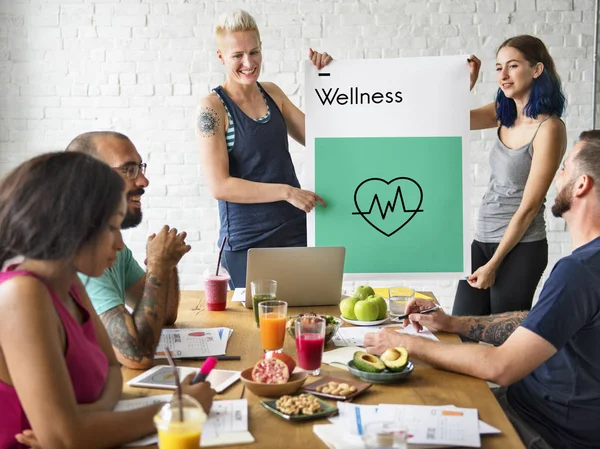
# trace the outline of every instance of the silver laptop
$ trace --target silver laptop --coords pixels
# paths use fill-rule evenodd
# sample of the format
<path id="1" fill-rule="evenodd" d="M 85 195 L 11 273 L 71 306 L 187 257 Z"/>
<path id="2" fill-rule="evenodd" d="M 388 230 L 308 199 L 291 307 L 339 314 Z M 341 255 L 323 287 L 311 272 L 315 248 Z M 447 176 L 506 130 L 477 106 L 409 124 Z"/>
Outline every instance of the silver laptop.
<path id="1" fill-rule="evenodd" d="M 289 307 L 302 306 L 337 305 L 341 300 L 345 253 L 345 247 L 287 247 L 285 248 L 253 248 L 248 250 L 247 261 L 246 294 L 245 306 L 252 309 L 251 281 L 262 279 L 273 279 L 277 281 L 277 299 L 286 301 Z"/>

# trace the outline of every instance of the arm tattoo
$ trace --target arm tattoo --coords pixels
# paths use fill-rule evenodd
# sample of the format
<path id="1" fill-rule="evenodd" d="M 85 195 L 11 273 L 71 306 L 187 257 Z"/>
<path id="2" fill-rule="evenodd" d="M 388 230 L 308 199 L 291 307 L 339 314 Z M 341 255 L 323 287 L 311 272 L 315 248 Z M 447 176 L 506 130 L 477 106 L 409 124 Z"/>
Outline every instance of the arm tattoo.
<path id="1" fill-rule="evenodd" d="M 220 124 L 220 120 L 218 115 L 215 110 L 211 108 L 203 107 L 200 111 L 197 118 L 197 127 L 199 132 L 201 136 L 206 137 L 210 137 L 214 136 L 219 128 Z"/>
<path id="2" fill-rule="evenodd" d="M 112 344 L 122 355 L 126 359 L 139 363 L 145 358 L 153 358 L 159 339 L 164 318 L 165 298 L 161 304 L 159 300 L 159 294 L 166 295 L 163 285 L 152 273 L 148 272 L 146 278 L 143 295 L 136 308 L 132 317 L 134 322 L 128 325 L 129 316 L 123 307 L 116 307 L 104 313 L 100 317 L 106 328 Z"/>
<path id="3" fill-rule="evenodd" d="M 488 316 L 480 317 L 467 317 L 464 319 L 468 320 L 468 332 L 466 336 L 471 339 L 488 343 L 498 346 L 504 343 L 513 332 L 517 329 L 529 312 L 523 311 L 521 312 L 510 312 Z"/>
<path id="4" fill-rule="evenodd" d="M 125 358 L 139 364 L 147 354 L 140 348 L 136 336 L 131 334 L 128 327 L 126 315 L 128 312 L 122 307 L 116 307 L 100 315 L 100 318 L 104 325 L 110 338 L 111 342 L 114 347 Z"/>

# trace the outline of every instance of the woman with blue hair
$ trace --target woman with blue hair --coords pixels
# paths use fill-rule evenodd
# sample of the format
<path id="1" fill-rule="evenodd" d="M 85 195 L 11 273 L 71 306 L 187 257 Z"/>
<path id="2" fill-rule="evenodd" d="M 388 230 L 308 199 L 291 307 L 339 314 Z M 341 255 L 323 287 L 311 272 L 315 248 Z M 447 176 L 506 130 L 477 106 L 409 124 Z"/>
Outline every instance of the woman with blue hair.
<path id="1" fill-rule="evenodd" d="M 526 34 L 507 39 L 501 44 L 496 55 L 496 69 L 499 86 L 495 102 L 471 111 L 471 130 L 497 127 L 497 135 L 489 156 L 491 170 L 489 183 L 479 210 L 472 246 L 472 274 L 464 281 L 459 282 L 453 309 L 453 315 L 483 315 L 530 309 L 536 288 L 548 262 L 548 248 L 544 215 L 545 197 L 566 150 L 566 130 L 561 118 L 566 103 L 554 62 L 543 42 L 537 38 Z M 471 57 L 471 88 L 477 79 L 481 62 L 475 57 Z"/>

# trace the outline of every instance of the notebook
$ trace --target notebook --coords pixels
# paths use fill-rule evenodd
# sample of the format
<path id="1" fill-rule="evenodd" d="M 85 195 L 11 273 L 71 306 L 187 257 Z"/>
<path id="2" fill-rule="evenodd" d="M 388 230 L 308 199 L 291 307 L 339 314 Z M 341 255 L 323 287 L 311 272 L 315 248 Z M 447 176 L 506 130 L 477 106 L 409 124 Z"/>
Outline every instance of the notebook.
<path id="1" fill-rule="evenodd" d="M 303 306 L 336 305 L 340 303 L 344 269 L 345 247 L 288 247 L 286 248 L 253 248 L 248 251 L 245 305 L 248 309 L 253 307 L 252 300 L 251 281 L 261 279 L 273 279 L 277 281 L 277 299 L 288 302 L 288 307 Z"/>
<path id="2" fill-rule="evenodd" d="M 255 441 L 252 435 L 248 430 L 248 404 L 246 398 L 236 400 L 226 400 L 214 401 L 209 415 L 203 426 L 201 438 L 200 447 L 209 447 L 242 444 L 249 444 Z M 119 401 L 114 410 L 119 411 L 131 410 L 154 404 L 167 402 L 171 400 L 172 395 L 160 395 Z M 158 438 L 155 433 L 129 444 L 125 447 L 136 447 L 157 444 Z"/>

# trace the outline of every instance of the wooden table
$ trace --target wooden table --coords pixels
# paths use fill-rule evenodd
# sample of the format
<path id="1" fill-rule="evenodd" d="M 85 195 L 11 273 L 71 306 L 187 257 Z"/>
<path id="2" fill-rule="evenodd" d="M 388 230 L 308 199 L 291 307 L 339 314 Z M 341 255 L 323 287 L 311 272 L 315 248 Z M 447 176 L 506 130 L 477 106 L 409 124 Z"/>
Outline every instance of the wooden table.
<path id="1" fill-rule="evenodd" d="M 482 436 L 482 448 L 488 449 L 525 448 L 491 392 L 485 381 L 463 375 L 438 370 L 413 359 L 415 370 L 406 382 L 394 385 L 374 385 L 366 392 L 353 400 L 359 404 L 397 403 L 421 405 L 444 405 L 453 404 L 459 407 L 478 408 L 480 419 L 503 431 L 500 435 Z M 239 303 L 231 303 L 231 292 L 226 312 L 208 312 L 205 307 L 204 293 L 200 291 L 182 292 L 180 309 L 176 327 L 186 328 L 195 327 L 228 327 L 234 329 L 228 344 L 227 354 L 241 356 L 241 361 L 220 361 L 218 367 L 222 369 L 242 370 L 249 367 L 262 358 L 263 352 L 261 346 L 259 329 L 255 325 L 252 310 L 246 309 Z M 249 429 L 256 441 L 254 447 L 267 448 L 306 449 L 327 447 L 311 430 L 314 423 L 329 423 L 323 420 L 294 423 L 285 421 L 270 413 L 259 404 L 261 399 L 246 389 L 245 396 L 249 404 Z M 166 394 L 165 390 L 134 388 L 124 385 L 123 399 L 160 394 Z M 339 316 L 338 306 L 291 308 L 288 315 L 313 311 L 318 313 Z M 347 371 L 324 364 L 321 370 L 322 375 L 330 375 L 343 378 L 357 379 Z M 237 382 L 215 399 L 239 399 L 242 392 L 242 382 Z M 295 357 L 295 343 L 287 335 L 284 351 Z M 122 368 L 125 382 L 138 375 L 140 371 Z M 460 341 L 456 335 L 439 333 L 438 338 L 447 341 Z M 200 366 L 201 362 L 186 361 L 185 366 Z M 326 350 L 335 348 L 330 341 Z M 309 377 L 307 384 L 318 379 Z M 227 447 L 246 448 L 253 445 Z M 158 446 L 146 446 L 154 449 Z"/>

